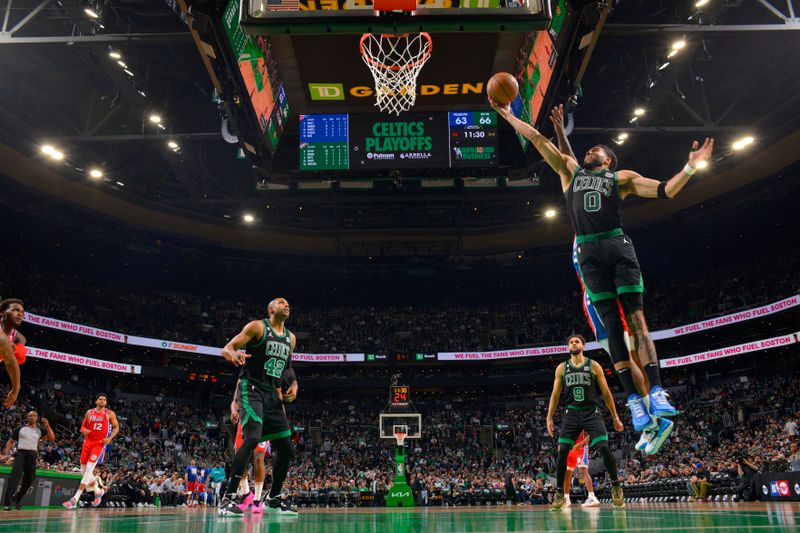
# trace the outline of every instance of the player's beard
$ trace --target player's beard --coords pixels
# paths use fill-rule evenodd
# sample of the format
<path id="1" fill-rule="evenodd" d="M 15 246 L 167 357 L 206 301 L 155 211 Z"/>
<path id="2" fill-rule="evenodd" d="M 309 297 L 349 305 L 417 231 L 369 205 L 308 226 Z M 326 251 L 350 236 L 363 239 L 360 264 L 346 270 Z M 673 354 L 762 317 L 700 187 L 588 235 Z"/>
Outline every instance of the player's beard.
<path id="1" fill-rule="evenodd" d="M 603 165 L 603 160 L 598 157 L 592 156 L 588 161 L 588 163 L 585 159 L 583 167 L 587 170 L 594 170 L 598 168 Z"/>
<path id="2" fill-rule="evenodd" d="M 575 348 L 577 349 L 570 349 L 569 352 L 571 356 L 576 356 L 580 354 L 583 350 L 581 349 Z"/>

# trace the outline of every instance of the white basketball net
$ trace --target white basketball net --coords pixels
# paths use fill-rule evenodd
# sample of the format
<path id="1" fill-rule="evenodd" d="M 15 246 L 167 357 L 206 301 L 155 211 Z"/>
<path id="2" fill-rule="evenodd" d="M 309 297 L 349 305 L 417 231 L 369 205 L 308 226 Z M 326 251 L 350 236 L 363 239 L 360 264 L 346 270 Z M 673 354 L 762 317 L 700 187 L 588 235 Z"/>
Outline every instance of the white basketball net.
<path id="1" fill-rule="evenodd" d="M 404 445 L 404 441 L 406 437 L 406 433 L 402 432 L 396 432 L 395 435 L 396 440 L 398 446 L 402 446 Z"/>
<path id="2" fill-rule="evenodd" d="M 417 78 L 422 68 L 429 58 L 432 47 L 432 39 L 428 33 L 423 32 L 416 34 L 390 35 L 382 34 L 363 34 L 360 47 L 362 58 L 372 73 L 376 90 L 376 106 L 382 111 L 398 115 L 402 112 L 408 110 L 414 105 L 416 98 Z"/>

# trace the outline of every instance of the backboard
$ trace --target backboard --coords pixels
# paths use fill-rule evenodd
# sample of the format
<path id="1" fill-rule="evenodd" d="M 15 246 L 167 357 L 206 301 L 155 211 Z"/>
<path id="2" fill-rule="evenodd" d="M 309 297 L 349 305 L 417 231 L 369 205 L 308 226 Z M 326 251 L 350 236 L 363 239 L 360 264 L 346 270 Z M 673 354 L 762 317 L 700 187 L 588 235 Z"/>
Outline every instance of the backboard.
<path id="1" fill-rule="evenodd" d="M 477 32 L 532 31 L 544 29 L 551 18 L 549 2 L 545 0 L 417 0 L 417 10 L 391 16 L 382 16 L 377 13 L 372 0 L 242 0 L 241 24 L 246 32 L 255 35 L 294 34 L 439 32 Z"/>
<path id="2" fill-rule="evenodd" d="M 418 413 L 383 413 L 379 415 L 379 430 L 381 439 L 395 439 L 395 429 L 399 426 L 406 426 L 407 430 L 406 439 L 417 439 L 421 438 L 422 428 L 422 415 Z"/>

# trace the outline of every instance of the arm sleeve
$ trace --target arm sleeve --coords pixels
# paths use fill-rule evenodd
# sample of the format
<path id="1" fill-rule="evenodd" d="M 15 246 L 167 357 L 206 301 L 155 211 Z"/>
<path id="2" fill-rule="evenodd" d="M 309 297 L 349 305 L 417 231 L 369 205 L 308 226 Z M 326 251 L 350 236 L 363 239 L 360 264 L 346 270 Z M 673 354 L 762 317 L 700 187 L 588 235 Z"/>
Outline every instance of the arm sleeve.
<path id="1" fill-rule="evenodd" d="M 289 386 L 292 382 L 297 381 L 297 378 L 294 369 L 290 367 L 283 373 L 281 386 Z"/>

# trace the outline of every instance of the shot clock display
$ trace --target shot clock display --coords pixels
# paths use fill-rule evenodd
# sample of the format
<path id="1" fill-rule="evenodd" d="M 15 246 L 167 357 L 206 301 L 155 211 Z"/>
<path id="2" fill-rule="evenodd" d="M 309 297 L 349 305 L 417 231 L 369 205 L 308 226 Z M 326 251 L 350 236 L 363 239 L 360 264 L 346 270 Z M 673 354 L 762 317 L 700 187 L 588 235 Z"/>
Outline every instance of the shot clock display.
<path id="1" fill-rule="evenodd" d="M 465 111 L 459 112 L 416 114 L 410 113 L 396 117 L 372 114 L 350 115 L 346 114 L 300 115 L 300 170 L 393 169 L 431 167 L 483 167 L 497 165 L 497 114 L 493 111 Z"/>
<path id="2" fill-rule="evenodd" d="M 409 405 L 410 401 L 410 389 L 408 386 L 400 385 L 391 385 L 390 388 L 390 404 L 393 406 L 405 406 Z"/>

